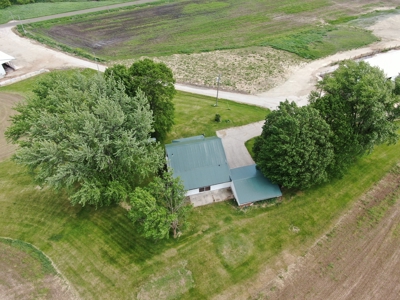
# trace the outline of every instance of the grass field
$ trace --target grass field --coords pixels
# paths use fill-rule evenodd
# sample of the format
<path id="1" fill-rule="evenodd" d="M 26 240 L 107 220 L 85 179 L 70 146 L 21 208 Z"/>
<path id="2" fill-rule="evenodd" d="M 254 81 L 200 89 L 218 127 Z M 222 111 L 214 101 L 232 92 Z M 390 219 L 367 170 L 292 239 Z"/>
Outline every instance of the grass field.
<path id="1" fill-rule="evenodd" d="M 96 1 L 78 0 L 73 1 L 57 1 L 36 3 L 32 3 L 24 5 L 13 5 L 4 9 L 0 9 L 0 24 L 6 23 L 13 20 L 22 20 L 51 15 L 68 12 L 92 8 L 98 7 L 127 2 L 129 2 L 132 0 L 108 0 Z"/>
<path id="2" fill-rule="evenodd" d="M 161 5 L 88 16 L 79 16 L 33 24 L 24 27 L 42 42 L 65 44 L 72 49 L 82 49 L 90 53 L 94 52 L 103 59 L 114 60 L 144 56 L 161 56 L 182 53 L 205 52 L 226 49 L 234 49 L 255 46 L 269 46 L 295 53 L 306 58 L 317 58 L 340 51 L 359 47 L 378 40 L 369 31 L 351 26 L 338 25 L 378 6 L 397 4 L 394 0 L 379 1 L 368 0 L 355 3 L 343 0 L 337 1 L 326 0 L 278 1 L 257 1 L 235 0 L 210 2 L 205 0 L 195 2 L 187 1 L 178 1 Z M 327 21 L 335 25 L 326 25 Z"/>
<path id="3" fill-rule="evenodd" d="M 217 103 L 215 98 L 198 95 L 182 92 L 178 92 L 174 100 L 176 110 L 175 115 L 175 124 L 171 132 L 167 137 L 167 143 L 173 139 L 203 134 L 207 136 L 215 136 L 217 130 L 219 130 L 231 127 L 240 126 L 263 120 L 270 110 L 264 108 L 238 103 L 231 101 L 219 99 L 217 107 L 213 106 Z M 215 121 L 215 114 L 220 114 L 221 118 L 220 122 Z"/>
<path id="4" fill-rule="evenodd" d="M 235 298 L 245 298 L 267 267 L 273 273 L 278 271 L 279 265 L 275 263 L 284 255 L 302 255 L 321 234 L 328 231 L 333 222 L 348 208 L 350 204 L 387 173 L 399 161 L 400 143 L 396 145 L 377 147 L 372 154 L 359 160 L 342 179 L 301 192 L 284 191 L 284 202 L 271 206 L 257 205 L 242 212 L 231 201 L 194 209 L 188 230 L 178 239 L 155 243 L 141 238 L 129 220 L 124 209 L 117 206 L 100 208 L 71 206 L 65 194 L 37 188 L 23 169 L 10 161 L 0 162 L 0 235 L 32 243 L 52 259 L 60 271 L 84 299 L 208 299 L 220 294 L 222 299 L 233 298 L 226 295 L 235 292 Z M 0 90 L 27 92 L 35 78 Z M 219 109 L 211 106 L 212 99 L 206 99 L 209 109 Z M 186 108 L 184 120 L 190 115 L 190 109 Z M 224 102 L 219 101 L 219 108 L 224 109 Z M 299 231 L 290 230 L 294 225 Z M 203 101 L 193 96 L 194 101 Z M 182 97 L 182 108 L 185 101 Z"/>
<path id="5" fill-rule="evenodd" d="M 285 201 L 278 206 L 266 207 L 254 207 L 244 212 L 239 210 L 230 201 L 195 209 L 190 219 L 191 224 L 188 230 L 180 239 L 156 243 L 140 238 L 121 207 L 111 207 L 96 209 L 89 207 L 71 206 L 65 196 L 46 189 L 38 190 L 21 168 L 8 161 L 0 163 L 0 235 L 7 236 L 32 243 L 51 258 L 84 299 L 108 299 L 136 297 L 140 299 L 205 299 L 227 291 L 234 286 L 241 294 L 265 267 L 272 264 L 283 251 L 299 255 L 320 235 L 327 230 L 334 220 L 358 197 L 385 174 L 399 160 L 400 144 L 391 147 L 384 146 L 377 148 L 373 154 L 360 160 L 343 179 L 300 193 L 285 192 Z M 301 229 L 297 234 L 289 230 L 292 225 Z"/>

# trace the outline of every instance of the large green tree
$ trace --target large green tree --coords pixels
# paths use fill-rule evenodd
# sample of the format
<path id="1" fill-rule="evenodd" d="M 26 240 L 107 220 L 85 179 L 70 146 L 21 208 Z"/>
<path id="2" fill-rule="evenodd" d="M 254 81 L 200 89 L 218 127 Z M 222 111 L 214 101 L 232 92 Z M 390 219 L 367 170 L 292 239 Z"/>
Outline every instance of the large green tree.
<path id="1" fill-rule="evenodd" d="M 262 133 L 255 141 L 254 148 L 255 161 L 264 175 L 272 181 L 282 186 L 290 188 L 307 188 L 315 184 L 323 182 L 327 180 L 327 168 L 332 161 L 333 155 L 333 148 L 329 141 L 331 134 L 329 127 L 319 114 L 317 110 L 307 106 L 303 107 L 298 107 L 294 102 L 290 103 L 286 100 L 285 102 L 281 102 L 277 110 L 270 113 L 266 118 Z"/>
<path id="2" fill-rule="evenodd" d="M 11 6 L 11 4 L 9 0 L 0 0 L 0 9 L 3 9 L 9 6 Z"/>
<path id="3" fill-rule="evenodd" d="M 142 234 L 147 238 L 159 239 L 168 238 L 171 231 L 175 239 L 184 225 L 187 217 L 191 209 L 191 205 L 187 203 L 185 195 L 185 190 L 180 178 L 174 178 L 171 172 L 165 172 L 161 177 L 155 177 L 153 181 L 145 188 L 136 188 L 134 192 L 130 195 L 130 201 L 131 207 L 129 215 L 133 222 L 140 224 Z"/>
<path id="4" fill-rule="evenodd" d="M 174 123 L 174 105 L 172 100 L 176 93 L 174 85 L 175 81 L 172 71 L 163 63 L 157 63 L 149 59 L 144 59 L 133 63 L 129 68 L 122 65 L 115 65 L 104 72 L 106 77 L 112 76 L 122 82 L 126 88 L 126 92 L 129 96 L 134 97 L 138 89 L 142 90 L 148 98 L 154 118 L 154 133 L 151 135 L 159 141 L 164 141 L 168 132 L 171 130 Z"/>
<path id="5" fill-rule="evenodd" d="M 397 126 L 394 120 L 396 116 L 396 104 L 399 100 L 395 93 L 395 84 L 384 75 L 383 71 L 364 62 L 356 62 L 348 60 L 341 63 L 337 69 L 317 84 L 317 91 L 311 92 L 310 101 L 312 107 L 318 110 L 331 129 L 333 134 L 330 140 L 334 147 L 335 159 L 330 172 L 332 176 L 341 176 L 354 159 L 373 150 L 374 146 L 383 143 L 395 143 L 398 139 L 396 132 Z"/>
<path id="6" fill-rule="evenodd" d="M 153 176 L 162 165 L 162 150 L 157 144 L 151 141 L 150 134 L 152 130 L 152 115 L 145 95 L 139 90 L 134 98 L 128 96 L 124 91 L 124 87 L 111 78 L 106 80 L 102 75 L 85 76 L 77 72 L 68 77 L 63 73 L 50 74 L 34 91 L 34 96 L 28 98 L 26 102 L 17 105 L 16 110 L 20 113 L 12 117 L 12 123 L 6 132 L 6 137 L 12 142 L 18 144 L 19 148 L 14 156 L 15 161 L 28 167 L 34 174 L 36 181 L 40 184 L 46 184 L 53 188 L 66 190 L 73 204 L 91 204 L 100 206 L 125 200 L 134 187 L 149 176 Z"/>

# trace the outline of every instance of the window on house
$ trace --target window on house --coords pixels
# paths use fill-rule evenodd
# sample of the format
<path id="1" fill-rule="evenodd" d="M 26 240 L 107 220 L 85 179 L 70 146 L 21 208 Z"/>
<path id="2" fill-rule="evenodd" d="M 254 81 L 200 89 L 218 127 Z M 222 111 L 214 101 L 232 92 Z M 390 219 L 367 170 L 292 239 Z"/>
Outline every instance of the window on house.
<path id="1" fill-rule="evenodd" d="M 210 186 L 206 186 L 208 187 L 203 187 L 199 189 L 199 192 L 210 191 Z"/>

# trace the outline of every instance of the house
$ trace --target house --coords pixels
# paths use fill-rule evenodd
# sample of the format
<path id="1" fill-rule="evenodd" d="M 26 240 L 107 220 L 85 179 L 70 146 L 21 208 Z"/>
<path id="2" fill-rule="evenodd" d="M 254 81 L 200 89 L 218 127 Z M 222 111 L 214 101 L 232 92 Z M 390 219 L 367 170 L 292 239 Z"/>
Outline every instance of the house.
<path id="1" fill-rule="evenodd" d="M 6 66 L 13 68 L 11 69 L 15 69 L 15 68 L 12 63 L 12 59 L 13 61 L 15 58 L 1 51 L 0 52 L 0 78 L 4 77 L 6 74 L 5 68 L 8 67 Z"/>
<path id="2" fill-rule="evenodd" d="M 221 139 L 217 137 L 205 137 L 202 135 L 183 139 L 175 140 L 170 144 L 166 145 L 167 165 L 173 169 L 174 176 L 182 179 L 184 186 L 187 191 L 187 196 L 197 194 L 201 192 L 226 188 L 231 186 L 230 171 Z"/>
<path id="3" fill-rule="evenodd" d="M 206 198 L 208 192 L 230 188 L 239 206 L 250 205 L 257 201 L 278 197 L 282 196 L 279 186 L 273 183 L 269 180 L 253 165 L 232 169 L 229 168 L 223 146 L 222 141 L 219 137 L 205 137 L 203 135 L 176 140 L 166 146 L 167 163 L 168 167 L 173 169 L 174 177 L 180 177 L 187 191 L 186 196 L 194 196 L 203 192 Z M 203 201 L 201 205 L 213 202 L 211 201 Z"/>

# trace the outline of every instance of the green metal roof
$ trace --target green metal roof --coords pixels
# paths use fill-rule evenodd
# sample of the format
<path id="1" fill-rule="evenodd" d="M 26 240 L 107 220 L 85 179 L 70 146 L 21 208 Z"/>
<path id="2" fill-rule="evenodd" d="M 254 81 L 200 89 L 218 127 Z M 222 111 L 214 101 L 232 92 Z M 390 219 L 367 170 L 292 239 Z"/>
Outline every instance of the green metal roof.
<path id="1" fill-rule="evenodd" d="M 197 135 L 199 136 L 195 136 L 186 138 L 177 139 L 172 141 L 172 143 L 182 142 L 186 142 L 196 140 L 203 140 L 205 139 L 204 135 Z"/>
<path id="2" fill-rule="evenodd" d="M 254 202 L 282 196 L 281 190 L 278 185 L 274 184 L 261 173 L 256 167 L 256 165 L 251 165 L 249 166 L 241 167 L 239 168 L 231 169 L 231 176 L 233 183 L 233 187 L 236 193 L 236 199 L 239 205 L 242 205 Z"/>
<path id="3" fill-rule="evenodd" d="M 230 181 L 230 172 L 221 139 L 217 137 L 210 137 L 206 138 L 199 136 L 193 138 L 181 139 L 165 146 L 168 159 L 168 165 L 173 168 L 174 177 L 180 177 L 184 184 L 185 189 L 189 190 L 218 184 L 228 182 Z"/>

